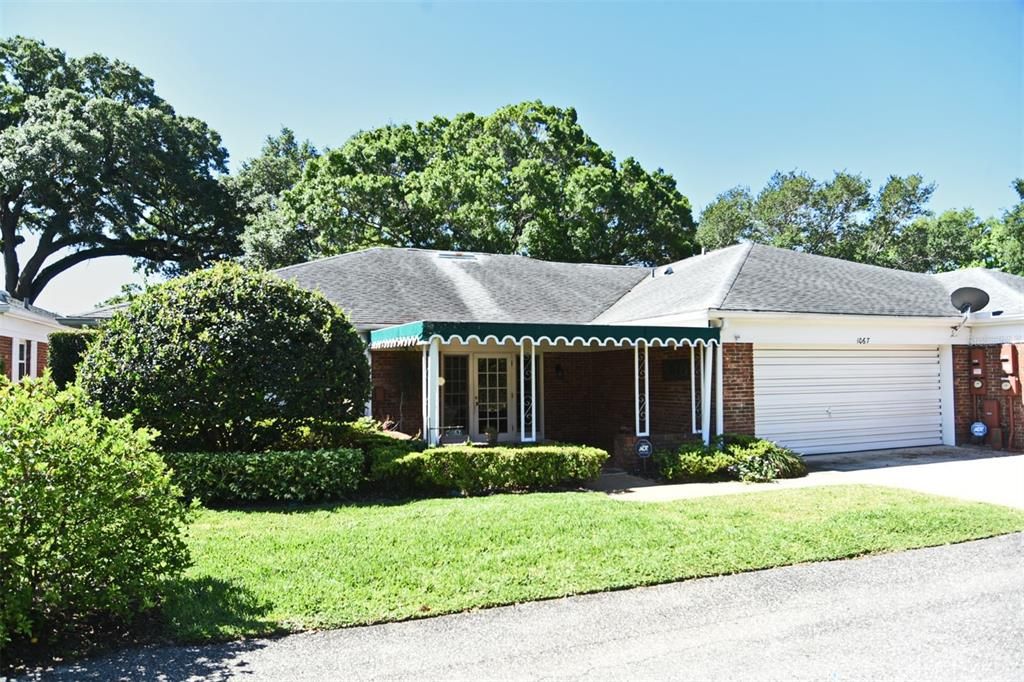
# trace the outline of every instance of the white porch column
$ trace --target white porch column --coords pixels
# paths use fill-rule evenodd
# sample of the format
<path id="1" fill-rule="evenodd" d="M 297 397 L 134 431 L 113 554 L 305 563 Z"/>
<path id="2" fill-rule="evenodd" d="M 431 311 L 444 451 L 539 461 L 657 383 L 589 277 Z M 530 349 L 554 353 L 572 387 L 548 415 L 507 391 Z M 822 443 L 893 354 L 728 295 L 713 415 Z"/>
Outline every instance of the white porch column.
<path id="1" fill-rule="evenodd" d="M 428 425 L 429 421 L 428 398 L 429 393 L 428 388 L 428 346 L 423 346 L 422 351 L 421 384 L 422 433 L 423 440 L 429 444 L 429 434 Z"/>
<path id="2" fill-rule="evenodd" d="M 519 420 L 520 438 L 522 442 L 536 442 L 537 438 L 536 413 L 536 361 L 535 343 L 530 339 L 530 354 L 525 353 L 526 339 L 522 339 L 519 344 L 520 350 L 519 373 Z"/>
<path id="3" fill-rule="evenodd" d="M 713 359 L 713 354 L 710 348 L 706 348 L 702 347 L 702 353 L 703 365 L 701 375 L 702 382 L 701 391 L 701 430 L 703 442 L 707 445 L 711 443 L 711 383 Z"/>
<path id="4" fill-rule="evenodd" d="M 635 387 L 635 436 L 650 436 L 648 357 L 648 344 L 643 341 L 643 352 L 640 351 L 640 341 L 634 345 Z"/>
<path id="5" fill-rule="evenodd" d="M 364 351 L 370 372 L 371 393 L 365 405 L 364 412 L 365 416 L 372 418 L 373 414 L 372 406 L 373 398 L 372 385 L 373 387 L 372 376 L 372 356 L 369 344 L 369 335 L 367 332 L 366 337 L 366 345 Z"/>
<path id="6" fill-rule="evenodd" d="M 696 346 L 690 346 L 690 384 L 691 394 L 690 398 L 691 408 L 691 433 L 698 433 L 696 397 L 696 370 L 695 366 Z"/>
<path id="7" fill-rule="evenodd" d="M 723 349 L 721 341 L 716 344 L 717 365 L 715 394 L 716 430 L 716 435 L 722 435 L 724 432 L 724 372 Z"/>
<path id="8" fill-rule="evenodd" d="M 436 445 L 440 439 L 439 386 L 439 339 L 432 339 L 428 351 L 428 365 L 427 388 L 428 395 L 427 406 L 427 442 L 431 445 Z"/>
<path id="9" fill-rule="evenodd" d="M 520 339 L 519 344 L 520 355 L 519 360 L 519 389 L 518 391 L 520 440 L 523 442 L 527 441 L 526 421 L 526 393 L 527 389 L 526 385 L 525 362 L 525 339 Z"/>

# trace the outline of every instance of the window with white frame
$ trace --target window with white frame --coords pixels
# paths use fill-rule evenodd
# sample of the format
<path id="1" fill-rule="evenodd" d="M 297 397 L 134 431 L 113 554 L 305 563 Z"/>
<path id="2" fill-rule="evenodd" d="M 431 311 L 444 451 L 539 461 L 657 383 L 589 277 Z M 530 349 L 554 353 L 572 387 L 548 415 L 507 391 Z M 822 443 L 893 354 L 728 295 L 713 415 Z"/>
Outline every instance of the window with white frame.
<path id="1" fill-rule="evenodd" d="M 24 378 L 32 376 L 32 342 L 28 340 L 21 340 L 17 343 L 16 352 L 15 380 L 20 380 Z"/>

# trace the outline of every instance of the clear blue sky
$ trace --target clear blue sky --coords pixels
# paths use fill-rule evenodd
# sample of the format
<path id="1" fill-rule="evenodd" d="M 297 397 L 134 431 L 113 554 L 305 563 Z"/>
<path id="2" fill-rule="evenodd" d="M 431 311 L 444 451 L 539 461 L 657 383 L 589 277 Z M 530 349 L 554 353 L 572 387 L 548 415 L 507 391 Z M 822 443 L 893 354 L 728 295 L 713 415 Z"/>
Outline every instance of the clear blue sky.
<path id="1" fill-rule="evenodd" d="M 320 146 L 338 146 L 356 130 L 466 111 L 489 112 L 503 104 L 532 99 L 576 108 L 587 132 L 619 158 L 634 156 L 647 166 L 668 169 L 698 210 L 724 189 L 739 184 L 760 188 L 774 170 L 802 169 L 820 178 L 842 169 L 863 173 L 878 184 L 888 175 L 919 172 L 938 184 L 933 209 L 970 206 L 986 216 L 1014 203 L 1010 180 L 1024 174 L 1024 6 L 1021 2 L 905 3 L 818 3 L 528 4 L 143 4 L 0 3 L 0 35 L 27 34 L 79 56 L 93 51 L 127 60 L 155 79 L 159 93 L 181 112 L 202 118 L 222 134 L 235 164 L 257 152 L 264 137 L 285 124 Z M 133 275 L 127 263 L 111 260 L 81 266 L 50 286 L 39 303 L 63 311 L 77 311 L 111 294 Z"/>

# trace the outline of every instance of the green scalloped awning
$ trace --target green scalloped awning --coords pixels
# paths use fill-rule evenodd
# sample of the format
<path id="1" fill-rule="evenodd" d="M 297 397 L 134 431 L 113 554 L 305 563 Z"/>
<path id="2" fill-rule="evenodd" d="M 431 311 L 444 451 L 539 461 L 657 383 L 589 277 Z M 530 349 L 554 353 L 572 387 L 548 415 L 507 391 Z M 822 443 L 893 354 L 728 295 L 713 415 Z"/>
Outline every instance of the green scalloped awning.
<path id="1" fill-rule="evenodd" d="M 423 345 L 436 338 L 445 344 L 455 340 L 465 343 L 475 340 L 482 343 L 492 340 L 501 343 L 529 340 L 536 344 L 564 342 L 568 344 L 632 346 L 642 341 L 652 346 L 709 345 L 719 341 L 719 329 L 713 328 L 570 324 L 460 322 L 418 321 L 370 331 L 370 347 L 374 349 L 396 348 Z"/>

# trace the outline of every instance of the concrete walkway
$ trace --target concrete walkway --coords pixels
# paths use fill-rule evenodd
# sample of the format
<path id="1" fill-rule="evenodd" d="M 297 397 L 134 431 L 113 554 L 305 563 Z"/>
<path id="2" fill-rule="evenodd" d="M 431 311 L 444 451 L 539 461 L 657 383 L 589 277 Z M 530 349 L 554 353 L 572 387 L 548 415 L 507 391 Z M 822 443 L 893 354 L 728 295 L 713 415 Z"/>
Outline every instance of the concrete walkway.
<path id="1" fill-rule="evenodd" d="M 623 473 L 604 474 L 594 488 L 606 492 L 616 499 L 633 501 L 654 502 L 825 485 L 866 484 L 903 488 L 932 494 L 997 504 L 1024 509 L 1024 455 L 1002 453 L 980 448 L 960 448 L 943 446 L 808 457 L 807 461 L 810 473 L 804 478 L 757 484 L 734 482 L 677 484 L 664 484 Z"/>
<path id="2" fill-rule="evenodd" d="M 1018 534 L 980 541 L 844 561 L 819 563 L 498 608 L 408 622 L 214 645 L 133 649 L 25 676 L 36 679 L 77 680 L 227 680 L 486 680 L 555 679 L 578 680 L 1024 680 L 1024 536 Z"/>

